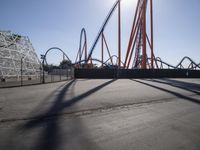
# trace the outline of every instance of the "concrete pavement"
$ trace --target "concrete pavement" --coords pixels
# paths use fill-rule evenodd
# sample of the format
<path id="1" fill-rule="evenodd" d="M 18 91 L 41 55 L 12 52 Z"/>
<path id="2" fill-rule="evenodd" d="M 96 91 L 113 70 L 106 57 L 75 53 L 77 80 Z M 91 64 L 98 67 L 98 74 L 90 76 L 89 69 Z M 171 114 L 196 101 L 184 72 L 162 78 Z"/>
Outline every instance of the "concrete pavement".
<path id="1" fill-rule="evenodd" d="M 0 149 L 62 149 L 141 149 L 192 149 L 196 150 L 200 149 L 200 122 L 199 118 L 200 112 L 200 79 L 151 79 L 137 80 L 125 79 L 123 80 L 75 80 L 67 83 L 63 82 L 59 83 L 7 89 L 0 89 Z"/>

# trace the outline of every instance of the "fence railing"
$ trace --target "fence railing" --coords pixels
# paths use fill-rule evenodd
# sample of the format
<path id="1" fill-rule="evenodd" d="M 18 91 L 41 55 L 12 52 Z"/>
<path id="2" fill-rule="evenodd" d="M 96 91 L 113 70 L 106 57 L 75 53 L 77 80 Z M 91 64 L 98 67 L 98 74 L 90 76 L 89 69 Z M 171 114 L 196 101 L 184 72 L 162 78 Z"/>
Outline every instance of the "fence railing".
<path id="1" fill-rule="evenodd" d="M 0 88 L 14 87 L 21 86 L 33 85 L 37 84 L 50 83 L 63 81 L 70 80 L 74 78 L 74 68 L 72 67 L 70 67 L 66 69 L 50 69 L 43 72 L 43 70 L 38 71 L 36 74 L 37 75 L 32 75 L 26 74 L 24 70 L 22 68 L 20 71 L 20 75 L 16 76 L 0 76 Z"/>

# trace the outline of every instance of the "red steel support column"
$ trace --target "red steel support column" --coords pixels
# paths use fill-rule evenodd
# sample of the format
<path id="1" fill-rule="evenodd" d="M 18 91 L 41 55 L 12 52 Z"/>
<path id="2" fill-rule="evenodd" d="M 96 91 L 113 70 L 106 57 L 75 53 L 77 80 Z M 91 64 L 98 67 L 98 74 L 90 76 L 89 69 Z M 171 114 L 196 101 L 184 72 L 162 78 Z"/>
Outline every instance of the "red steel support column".
<path id="1" fill-rule="evenodd" d="M 120 8 L 121 10 L 120 5 L 120 0 L 119 0 L 118 7 L 118 66 L 120 69 L 121 65 L 121 11 Z"/>
<path id="2" fill-rule="evenodd" d="M 153 53 L 154 49 L 154 45 L 153 41 L 154 43 L 153 38 L 153 4 L 152 0 L 150 0 L 150 13 L 151 17 L 150 15 L 151 19 L 151 67 L 153 70 L 154 66 L 154 51 Z"/>
<path id="3" fill-rule="evenodd" d="M 109 48 L 106 40 L 104 35 L 103 33 L 103 37 L 106 48 L 108 53 L 109 57 L 111 60 L 112 65 L 114 65 L 113 62 Z"/>
<path id="4" fill-rule="evenodd" d="M 142 23 L 143 29 L 142 27 L 143 35 L 142 33 L 143 39 L 143 43 L 142 58 L 142 69 L 146 69 L 147 68 L 146 63 L 147 59 L 146 61 L 147 57 L 146 50 L 146 0 L 144 0 L 143 7 L 143 19 L 142 17 L 143 21 Z"/>
<path id="5" fill-rule="evenodd" d="M 129 60 L 128 61 L 127 68 L 128 70 L 132 57 L 135 46 L 137 38 L 135 37 L 132 48 L 130 54 Z M 138 26 L 136 26 L 136 34 L 137 36 L 139 31 L 141 24 L 140 26 L 141 22 Z M 140 22 L 142 21 L 138 21 Z"/>
<path id="6" fill-rule="evenodd" d="M 135 34 L 135 30 L 137 23 L 136 21 L 138 13 L 139 11 L 139 15 L 140 17 L 140 12 L 139 8 L 140 0 L 138 0 L 137 6 L 136 9 L 134 18 L 132 26 L 131 34 L 129 40 L 129 42 L 126 55 L 124 66 L 125 69 L 127 65 L 127 61 L 131 50 L 131 48 Z"/>

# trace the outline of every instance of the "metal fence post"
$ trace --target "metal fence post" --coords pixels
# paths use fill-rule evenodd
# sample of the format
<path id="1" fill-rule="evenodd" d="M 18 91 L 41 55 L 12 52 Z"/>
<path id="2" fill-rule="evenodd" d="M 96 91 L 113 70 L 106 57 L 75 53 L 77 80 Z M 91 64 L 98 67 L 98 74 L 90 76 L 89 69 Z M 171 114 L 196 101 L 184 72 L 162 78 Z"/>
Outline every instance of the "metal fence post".
<path id="1" fill-rule="evenodd" d="M 21 59 L 21 86 L 23 86 L 23 56 Z"/>
<path id="2" fill-rule="evenodd" d="M 39 75 L 40 81 L 38 82 L 42 83 L 41 79 L 42 75 L 41 76 L 42 71 L 41 73 L 42 68 L 41 61 L 40 64 L 40 77 Z"/>
<path id="3" fill-rule="evenodd" d="M 60 71 L 60 82 L 61 80 L 61 74 L 62 72 L 61 67 L 59 73 Z"/>
<path id="4" fill-rule="evenodd" d="M 43 72 L 43 78 L 42 82 L 44 85 L 45 81 L 45 77 L 44 66 L 44 57 L 42 62 Z"/>

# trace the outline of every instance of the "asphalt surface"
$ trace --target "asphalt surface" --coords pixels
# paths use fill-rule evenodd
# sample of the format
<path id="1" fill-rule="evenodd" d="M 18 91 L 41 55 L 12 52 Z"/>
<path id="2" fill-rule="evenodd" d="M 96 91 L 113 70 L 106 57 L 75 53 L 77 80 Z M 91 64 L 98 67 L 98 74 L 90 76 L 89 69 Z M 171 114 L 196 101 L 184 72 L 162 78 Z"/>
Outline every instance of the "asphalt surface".
<path id="1" fill-rule="evenodd" d="M 24 149 L 29 150 L 67 150 L 87 150 L 91 149 L 102 150 L 106 149 L 109 150 L 131 150 L 135 149 L 140 150 L 200 150 L 200 79 L 147 79 L 101 80 L 92 80 L 82 79 L 65 82 L 6 89 L 0 89 L 0 149 L 3 150 L 20 150 Z"/>

